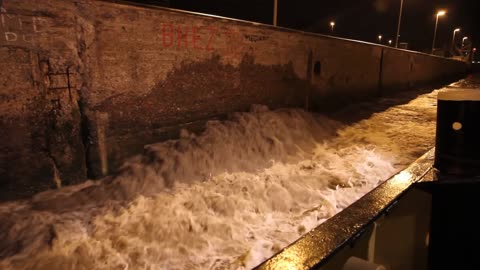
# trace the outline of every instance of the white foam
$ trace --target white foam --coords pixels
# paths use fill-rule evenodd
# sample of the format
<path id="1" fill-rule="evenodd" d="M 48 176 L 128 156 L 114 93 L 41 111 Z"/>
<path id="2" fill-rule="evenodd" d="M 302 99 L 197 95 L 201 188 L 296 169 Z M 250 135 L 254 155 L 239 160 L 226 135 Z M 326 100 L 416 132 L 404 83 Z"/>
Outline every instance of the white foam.
<path id="1" fill-rule="evenodd" d="M 35 197 L 33 201 L 13 204 L 0 208 L 0 269 L 250 269 L 352 203 L 433 145 L 435 110 L 435 97 L 432 93 L 406 105 L 398 106 L 347 127 L 332 119 L 298 110 L 269 111 L 264 107 L 256 107 L 252 112 L 236 114 L 230 121 L 209 123 L 205 132 L 199 136 L 183 131 L 181 139 L 147 146 L 145 154 L 129 160 L 117 177 L 58 192 L 49 192 Z"/>

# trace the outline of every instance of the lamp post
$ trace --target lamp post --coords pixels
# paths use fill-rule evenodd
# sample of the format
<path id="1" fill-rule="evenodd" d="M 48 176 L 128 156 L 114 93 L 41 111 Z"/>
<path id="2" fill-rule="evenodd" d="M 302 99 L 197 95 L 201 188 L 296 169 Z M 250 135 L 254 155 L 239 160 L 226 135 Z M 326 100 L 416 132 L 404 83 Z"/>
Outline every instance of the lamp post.
<path id="1" fill-rule="evenodd" d="M 379 35 L 378 38 L 379 43 L 381 43 L 382 37 L 382 35 Z"/>
<path id="2" fill-rule="evenodd" d="M 462 49 L 464 46 L 465 40 L 469 38 L 467 37 L 463 37 L 462 42 Z"/>
<path id="3" fill-rule="evenodd" d="M 432 46 L 432 50 L 431 53 L 434 54 L 435 43 L 436 39 L 436 34 L 438 26 L 438 23 L 439 17 L 444 16 L 446 13 L 446 11 L 442 11 L 444 10 L 437 12 L 436 19 L 434 34 Z"/>
<path id="4" fill-rule="evenodd" d="M 276 26 L 277 26 L 277 21 L 278 5 L 278 0 L 274 0 L 274 4 L 273 19 L 273 25 Z"/>
<path id="5" fill-rule="evenodd" d="M 388 40 L 388 43 L 391 47 L 392 43 L 392 40 Z"/>
<path id="6" fill-rule="evenodd" d="M 401 0 L 400 7 L 398 22 L 397 28 L 397 32 L 395 42 L 395 47 L 398 48 L 399 39 L 400 33 L 401 20 L 402 16 L 403 6 L 404 0 Z"/>
<path id="7" fill-rule="evenodd" d="M 454 51 L 455 37 L 456 33 L 460 31 L 461 30 L 460 28 L 456 28 L 453 32 L 452 40 L 451 49 L 452 55 Z"/>
<path id="8" fill-rule="evenodd" d="M 336 22 L 332 21 L 330 23 L 331 31 L 333 32 L 334 31 L 335 23 Z"/>

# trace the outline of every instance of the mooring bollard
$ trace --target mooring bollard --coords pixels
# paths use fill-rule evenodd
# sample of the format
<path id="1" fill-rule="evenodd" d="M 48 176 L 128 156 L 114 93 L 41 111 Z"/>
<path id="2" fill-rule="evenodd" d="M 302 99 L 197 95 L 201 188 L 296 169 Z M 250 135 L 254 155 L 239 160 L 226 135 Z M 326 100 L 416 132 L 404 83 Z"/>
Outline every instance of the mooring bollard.
<path id="1" fill-rule="evenodd" d="M 439 92 L 438 97 L 436 134 L 436 143 L 434 167 L 440 172 L 440 175 L 448 175 L 462 177 L 480 176 L 480 90 L 472 89 L 458 89 L 454 90 L 447 90 Z"/>

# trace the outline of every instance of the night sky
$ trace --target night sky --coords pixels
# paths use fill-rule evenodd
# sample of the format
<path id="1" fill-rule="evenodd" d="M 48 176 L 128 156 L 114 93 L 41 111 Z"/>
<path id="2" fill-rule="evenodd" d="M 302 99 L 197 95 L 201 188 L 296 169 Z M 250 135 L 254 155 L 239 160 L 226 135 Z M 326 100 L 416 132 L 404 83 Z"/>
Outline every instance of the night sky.
<path id="1" fill-rule="evenodd" d="M 336 23 L 334 35 L 354 39 L 372 42 L 376 42 L 379 34 L 383 35 L 385 43 L 388 39 L 394 40 L 397 24 L 400 0 L 335 0 L 331 1 L 313 0 L 294 1 L 290 0 L 279 0 L 278 25 L 284 27 L 326 34 L 330 34 L 329 22 L 333 19 Z M 440 9 L 447 9 L 447 16 L 440 18 L 437 36 L 437 47 L 447 47 L 451 42 L 453 29 L 459 27 L 463 29 L 457 37 L 458 44 L 464 35 L 473 38 L 475 46 L 480 38 L 480 11 L 475 11 L 474 7 L 475 1 L 480 2 L 480 0 L 404 0 L 404 8 L 400 41 L 408 43 L 410 49 L 421 51 L 429 51 L 432 43 L 436 13 Z M 270 24 L 272 24 L 273 0 L 200 0 L 170 0 L 170 7 L 175 8 Z"/>

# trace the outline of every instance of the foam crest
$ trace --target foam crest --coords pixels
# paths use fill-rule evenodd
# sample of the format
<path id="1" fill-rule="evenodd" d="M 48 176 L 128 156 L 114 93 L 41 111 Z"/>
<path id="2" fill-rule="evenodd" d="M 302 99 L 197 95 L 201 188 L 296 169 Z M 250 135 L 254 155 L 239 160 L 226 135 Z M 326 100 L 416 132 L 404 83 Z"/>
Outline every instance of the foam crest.
<path id="1" fill-rule="evenodd" d="M 0 229 L 4 232 L 0 237 L 0 269 L 250 269 L 280 250 L 343 209 L 368 192 L 416 157 L 417 152 L 428 149 L 432 135 L 417 136 L 416 129 L 420 128 L 427 133 L 435 131 L 431 114 L 434 108 L 429 102 L 413 103 L 404 107 L 395 107 L 347 127 L 324 116 L 293 109 L 272 111 L 259 105 L 248 113 L 236 113 L 227 122 L 211 121 L 200 136 L 183 131 L 180 139 L 146 146 L 144 154 L 130 159 L 115 177 L 37 195 L 33 200 L 0 207 Z M 405 124 L 412 117 L 411 105 L 420 111 L 416 116 L 423 119 L 416 127 L 407 128 Z M 414 148 L 407 151 L 401 148 L 405 143 Z M 399 125 L 386 120 L 394 117 Z M 421 100 L 431 100 L 430 95 Z"/>

